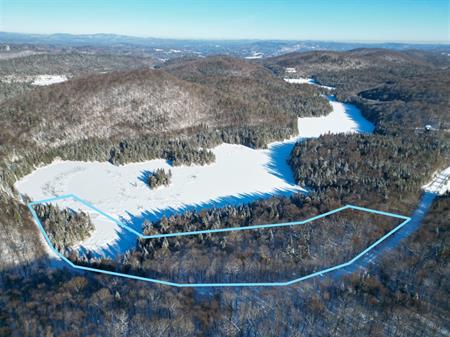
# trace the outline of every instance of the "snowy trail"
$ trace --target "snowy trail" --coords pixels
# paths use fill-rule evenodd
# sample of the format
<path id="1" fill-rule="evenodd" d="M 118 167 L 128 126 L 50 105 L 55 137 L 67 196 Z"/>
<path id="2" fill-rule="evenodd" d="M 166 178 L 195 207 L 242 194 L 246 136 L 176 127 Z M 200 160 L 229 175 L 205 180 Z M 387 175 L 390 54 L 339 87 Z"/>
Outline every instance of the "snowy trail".
<path id="1" fill-rule="evenodd" d="M 347 267 L 333 272 L 331 277 L 338 278 L 346 274 L 352 273 L 359 269 L 366 269 L 369 264 L 375 264 L 376 259 L 387 252 L 397 247 L 403 239 L 408 237 L 418 229 L 429 210 L 434 200 L 439 195 L 431 192 L 424 192 L 416 209 L 411 216 L 411 220 L 395 233 L 362 257 L 358 262 Z"/>
<path id="2" fill-rule="evenodd" d="M 429 210 L 435 198 L 440 196 L 450 190 L 450 166 L 437 174 L 436 174 L 430 182 L 423 187 L 424 192 L 423 193 L 417 207 L 411 216 L 411 221 L 410 221 L 398 231 L 365 255 L 355 264 L 334 272 L 333 276 L 338 277 L 355 271 L 359 269 L 365 269 L 370 264 L 374 264 L 376 259 L 382 254 L 397 247 L 402 240 L 408 237 L 418 229 Z"/>
<path id="3" fill-rule="evenodd" d="M 105 162 L 82 162 L 70 161 L 56 162 L 36 170 L 16 183 L 15 187 L 21 194 L 25 194 L 36 200 L 72 193 L 88 201 L 136 230 L 141 231 L 144 220 L 153 220 L 190 209 L 200 209 L 247 203 L 274 195 L 288 195 L 306 190 L 296 184 L 287 161 L 295 143 L 306 138 L 316 137 L 328 133 L 362 132 L 371 133 L 374 128 L 372 124 L 363 118 L 359 110 L 352 105 L 336 102 L 331 95 L 329 99 L 333 111 L 327 116 L 302 118 L 298 119 L 299 135 L 288 140 L 269 144 L 268 149 L 256 150 L 240 145 L 230 144 L 221 144 L 212 150 L 216 157 L 215 163 L 205 166 L 190 166 L 172 167 L 164 160 L 154 160 L 117 167 Z M 90 213 L 96 229 L 90 237 L 77 246 L 82 250 L 90 250 L 102 255 L 112 256 L 118 252 L 124 252 L 135 245 L 136 238 L 123 230 L 111 221 L 102 217 L 95 213 Z M 143 178 L 148 172 L 159 168 L 169 169 L 173 172 L 171 185 L 153 190 L 149 189 Z M 66 200 L 59 202 L 60 206 L 89 211 L 80 204 Z M 313 83 L 309 80 L 297 79 L 304 82 Z"/>

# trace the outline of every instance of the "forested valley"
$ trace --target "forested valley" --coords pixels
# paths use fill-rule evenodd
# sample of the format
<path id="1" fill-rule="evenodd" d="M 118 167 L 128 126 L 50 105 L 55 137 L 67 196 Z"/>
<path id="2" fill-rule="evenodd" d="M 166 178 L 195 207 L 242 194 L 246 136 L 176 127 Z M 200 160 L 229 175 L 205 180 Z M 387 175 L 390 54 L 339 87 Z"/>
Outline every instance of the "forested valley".
<path id="1" fill-rule="evenodd" d="M 292 67 L 297 70 L 297 76 L 311 77 L 321 83 L 335 88 L 334 92 L 338 100 L 355 104 L 361 108 L 365 117 L 375 124 L 377 133 L 397 135 L 417 128 L 422 129 L 425 125 L 429 124 L 436 128 L 446 130 L 450 129 L 450 113 L 448 101 L 450 94 L 449 75 L 450 63 L 449 56 L 412 50 L 403 52 L 381 49 L 362 48 L 346 52 L 320 51 L 301 53 L 291 53 L 268 59 L 264 61 L 265 65 L 280 76 L 285 76 L 284 67 Z"/>
<path id="2" fill-rule="evenodd" d="M 417 207 L 422 185 L 449 162 L 447 70 L 427 56 L 404 52 L 355 50 L 350 52 L 317 52 L 288 55 L 262 61 L 266 69 L 220 57 L 205 60 L 173 61 L 156 71 L 129 70 L 125 59 L 123 68 L 112 65 L 113 74 L 77 75 L 76 81 L 38 90 L 27 88 L 13 89 L 0 103 L 0 209 L 0 247 L 2 253 L 0 279 L 0 336 L 199 336 L 373 336 L 448 336 L 450 329 L 448 318 L 449 229 L 450 195 L 437 198 L 417 231 L 371 263 L 346 274 L 324 276 L 286 288 L 179 289 L 91 273 L 77 273 L 64 267 L 52 268 L 28 210 L 14 190 L 13 183 L 40 165 L 51 163 L 54 159 L 107 161 L 115 165 L 158 158 L 165 158 L 173 165 L 213 163 L 215 155 L 208 149 L 223 142 L 242 144 L 254 148 L 262 148 L 272 141 L 287 138 L 297 133 L 296 116 L 321 116 L 329 111 L 321 91 L 300 85 L 284 86 L 283 81 L 255 82 L 251 77 L 271 78 L 270 72 L 280 77 L 284 76 L 285 67 L 294 67 L 302 77 L 312 76 L 321 83 L 335 86 L 336 97 L 360 105 L 365 116 L 376 125 L 376 135 L 327 135 L 296 144 L 289 163 L 296 181 L 310 189 L 309 194 L 270 198 L 245 205 L 185 213 L 144 225 L 143 231 L 149 235 L 201 229 L 208 229 L 304 219 L 349 203 L 408 215 Z M 354 212 L 327 222 L 278 230 L 137 241 L 134 249 L 114 261 L 65 253 L 78 263 L 149 276 L 219 281 L 219 277 L 254 280 L 255 274 L 271 280 L 286 276 L 291 278 L 316 269 L 326 256 L 336 264 L 341 257 L 349 257 L 391 228 L 392 223 L 381 224 Z M 88 235 L 93 226 L 86 214 L 43 206 L 39 213 L 60 250 Z M 176 91 L 146 100 L 146 94 L 154 84 L 148 78 L 174 83 Z M 81 93 L 93 92 L 91 99 L 83 102 L 85 108 L 96 117 L 80 127 L 77 90 Z M 150 125 L 137 114 L 122 118 L 137 105 L 147 107 L 138 113 L 175 113 Z M 109 85 L 113 85 L 128 100 L 97 103 L 93 89 L 98 86 L 103 97 L 110 97 Z M 189 100 L 200 121 L 198 125 L 184 124 L 177 120 Z M 181 94 L 186 100 L 176 100 L 167 106 L 145 105 Z M 203 99 L 213 91 L 215 109 L 209 110 Z M 334 248 L 339 242 L 350 243 L 349 252 Z M 437 130 L 423 133 L 423 123 L 431 123 Z M 103 124 L 110 108 L 118 114 Z M 163 121 L 167 129 L 151 128 Z M 134 81 L 147 89 L 142 91 L 133 86 Z M 177 257 L 190 267 L 182 269 Z M 326 230 L 316 233 L 315 226 L 323 226 Z M 136 89 L 130 97 L 124 93 L 130 89 Z M 263 98 L 255 104 L 248 101 L 259 97 Z M 25 99 L 26 89 L 34 92 Z M 229 267 L 228 271 L 221 268 L 222 262 Z M 126 134 L 116 132 L 123 126 Z M 58 123 L 47 124 L 55 117 Z M 361 221 L 372 226 L 360 226 Z"/>

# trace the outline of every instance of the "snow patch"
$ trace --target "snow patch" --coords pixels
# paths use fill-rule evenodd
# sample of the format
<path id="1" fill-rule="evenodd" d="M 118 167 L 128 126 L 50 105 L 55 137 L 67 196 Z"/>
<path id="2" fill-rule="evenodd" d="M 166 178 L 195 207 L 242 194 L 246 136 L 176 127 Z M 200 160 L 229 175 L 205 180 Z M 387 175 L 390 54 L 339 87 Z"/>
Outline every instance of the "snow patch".
<path id="1" fill-rule="evenodd" d="M 258 52 L 254 52 L 252 55 L 244 57 L 246 58 L 244 59 L 261 59 L 263 56 L 263 54 Z"/>
<path id="2" fill-rule="evenodd" d="M 63 82 L 68 80 L 67 76 L 63 75 L 52 75 L 45 74 L 41 75 L 7 75 L 0 78 L 0 81 L 4 83 L 31 83 L 32 85 L 41 86 L 49 85 Z"/>
<path id="3" fill-rule="evenodd" d="M 67 81 L 67 77 L 64 75 L 37 75 L 31 84 L 33 85 L 40 86 L 44 86 L 59 83 L 66 81 Z"/>
<path id="4" fill-rule="evenodd" d="M 284 80 L 289 83 L 296 84 L 309 84 L 318 86 L 324 88 L 328 90 L 332 90 L 335 89 L 334 87 L 323 85 L 318 84 L 314 79 L 308 78 L 295 78 L 291 79 L 287 78 Z"/>
<path id="5" fill-rule="evenodd" d="M 434 175 L 432 181 L 424 186 L 423 187 L 424 191 L 427 192 L 433 193 L 438 195 L 442 195 L 446 193 L 446 192 L 450 192 L 450 165 L 449 167 L 442 171 Z"/>
<path id="6" fill-rule="evenodd" d="M 284 80 L 289 83 L 294 84 L 316 84 L 314 80 L 309 78 L 285 78 Z"/>

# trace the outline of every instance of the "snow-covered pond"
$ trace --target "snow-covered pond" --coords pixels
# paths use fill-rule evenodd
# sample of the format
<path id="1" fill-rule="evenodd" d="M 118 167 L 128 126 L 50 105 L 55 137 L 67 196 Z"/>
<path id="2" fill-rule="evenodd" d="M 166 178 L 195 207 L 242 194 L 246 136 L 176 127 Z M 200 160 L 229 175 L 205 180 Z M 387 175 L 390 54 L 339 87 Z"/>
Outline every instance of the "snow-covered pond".
<path id="1" fill-rule="evenodd" d="M 105 162 L 84 162 L 70 161 L 56 162 L 36 170 L 16 183 L 15 187 L 19 192 L 37 200 L 65 194 L 76 194 L 112 216 L 127 222 L 140 232 L 144 219 L 151 220 L 188 209 L 216 207 L 232 204 L 240 204 L 275 195 L 288 195 L 305 189 L 295 184 L 287 159 L 295 143 L 304 138 L 316 137 L 328 133 L 358 132 L 371 133 L 375 127 L 363 117 L 356 107 L 338 102 L 329 97 L 333 110 L 329 115 L 321 117 L 298 118 L 299 135 L 289 140 L 270 144 L 268 149 L 256 150 L 244 146 L 231 144 L 222 144 L 212 150 L 216 157 L 215 163 L 205 166 L 190 166 L 172 167 L 162 159 L 130 164 L 118 167 Z M 136 237 L 125 232 L 113 222 L 93 213 L 92 218 L 96 228 L 91 237 L 79 244 L 81 249 L 88 249 L 107 255 L 126 250 L 135 244 Z M 172 183 L 168 186 L 151 191 L 143 180 L 147 173 L 157 168 L 171 169 L 172 173 Z M 91 211 L 80 204 L 63 199 L 58 205 Z"/>

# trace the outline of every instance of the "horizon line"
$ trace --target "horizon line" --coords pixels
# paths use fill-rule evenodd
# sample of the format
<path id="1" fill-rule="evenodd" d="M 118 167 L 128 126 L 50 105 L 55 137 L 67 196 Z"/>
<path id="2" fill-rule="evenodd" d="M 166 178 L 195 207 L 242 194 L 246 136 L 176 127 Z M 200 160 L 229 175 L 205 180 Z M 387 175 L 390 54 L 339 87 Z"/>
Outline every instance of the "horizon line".
<path id="1" fill-rule="evenodd" d="M 105 32 L 85 33 L 58 32 L 46 33 L 39 33 L 23 32 L 0 30 L 0 33 L 24 35 L 37 36 L 67 35 L 76 37 L 77 36 L 93 36 L 110 35 L 114 36 L 141 39 L 169 40 L 180 41 L 220 41 L 233 42 L 256 41 L 262 41 L 299 42 L 322 42 L 335 43 L 374 44 L 395 44 L 406 45 L 410 44 L 419 45 L 445 45 L 450 46 L 450 41 L 440 40 L 432 40 L 426 41 L 416 40 L 381 40 L 371 39 L 367 40 L 337 39 L 326 39 L 302 38 L 294 39 L 272 38 L 251 38 L 247 37 L 241 38 L 212 38 L 190 37 L 151 36 L 149 35 L 130 35 L 118 33 Z"/>

